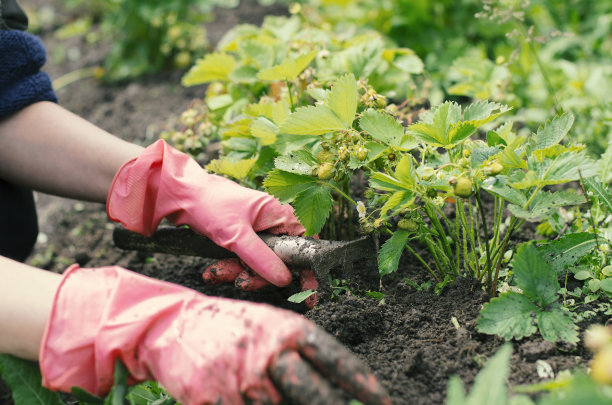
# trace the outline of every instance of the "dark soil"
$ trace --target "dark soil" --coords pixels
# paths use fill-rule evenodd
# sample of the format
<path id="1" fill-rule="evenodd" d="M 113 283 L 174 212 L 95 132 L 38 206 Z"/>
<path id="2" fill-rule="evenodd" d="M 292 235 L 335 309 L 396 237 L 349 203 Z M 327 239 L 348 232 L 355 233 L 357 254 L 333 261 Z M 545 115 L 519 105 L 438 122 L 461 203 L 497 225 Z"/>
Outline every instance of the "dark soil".
<path id="1" fill-rule="evenodd" d="M 395 404 L 441 404 L 445 402 L 446 388 L 450 376 L 456 374 L 469 386 L 484 363 L 504 342 L 499 338 L 478 333 L 475 328 L 479 310 L 487 298 L 478 283 L 463 278 L 447 288 L 439 296 L 430 291 L 419 291 L 405 283 L 404 277 L 421 283 L 427 280 L 425 271 L 412 257 L 403 257 L 399 272 L 385 278 L 381 286 L 377 273 L 375 258 L 361 262 L 358 267 L 359 277 L 344 285 L 351 291 L 332 297 L 324 295 L 315 309 L 308 311 L 301 305 L 288 303 L 286 298 L 297 290 L 296 285 L 286 289 L 267 288 L 263 291 L 243 293 L 231 286 L 204 286 L 200 274 L 209 263 L 205 259 L 157 254 L 150 256 L 135 252 L 122 251 L 112 245 L 112 231 L 115 225 L 106 218 L 104 207 L 96 204 L 79 202 L 37 194 L 41 237 L 28 263 L 59 273 L 74 261 L 86 267 L 118 265 L 158 278 L 186 285 L 204 293 L 273 304 L 300 312 L 329 332 L 367 363 L 392 396 Z M 186 89 L 180 86 L 181 71 L 161 73 L 113 87 L 88 78 L 69 85 L 58 92 L 61 105 L 120 137 L 145 145 L 154 141 L 154 135 L 147 129 L 181 113 L 194 98 L 203 96 L 203 87 Z M 526 384 L 542 381 L 536 371 L 536 360 L 543 360 L 550 364 L 555 373 L 587 363 L 589 355 L 583 348 L 545 342 L 538 336 L 514 343 L 509 385 Z M 75 47 L 79 52 L 80 58 L 58 64 L 50 61 L 45 68 L 54 79 L 77 68 L 101 64 L 104 47 L 86 45 L 84 40 L 77 38 L 61 42 L 54 37 L 50 28 L 40 34 L 51 56 L 57 47 Z M 220 10 L 218 19 L 209 25 L 209 37 L 214 41 L 240 20 L 258 24 L 266 13 L 284 13 L 284 7 L 263 8 L 254 1 L 243 1 L 237 10 Z M 366 297 L 365 291 L 383 291 L 386 295 L 382 301 Z M 58 10 L 59 23 L 71 15 L 62 12 L 61 1 L 51 2 Z M 30 8 L 37 6 L 40 1 L 32 1 Z M 0 404 L 4 404 L 1 387 Z M 459 327 L 451 320 L 455 317 Z"/>

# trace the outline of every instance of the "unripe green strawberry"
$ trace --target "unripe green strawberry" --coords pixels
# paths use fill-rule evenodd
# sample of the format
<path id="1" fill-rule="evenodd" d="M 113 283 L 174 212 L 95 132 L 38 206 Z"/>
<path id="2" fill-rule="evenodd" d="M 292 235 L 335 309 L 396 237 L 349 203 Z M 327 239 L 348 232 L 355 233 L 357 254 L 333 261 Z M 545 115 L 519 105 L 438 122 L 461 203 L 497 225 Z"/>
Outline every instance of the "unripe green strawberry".
<path id="1" fill-rule="evenodd" d="M 374 100 L 374 106 L 379 109 L 384 109 L 387 105 L 387 103 L 384 97 L 385 96 L 378 95 L 377 96 Z"/>
<path id="2" fill-rule="evenodd" d="M 435 172 L 435 171 L 433 168 L 429 167 L 424 167 L 422 171 L 422 179 L 426 181 L 428 181 L 434 176 Z"/>
<path id="3" fill-rule="evenodd" d="M 343 161 L 347 161 L 348 160 L 350 156 L 349 151 L 345 146 L 341 146 L 338 151 L 339 155 L 339 159 Z"/>
<path id="4" fill-rule="evenodd" d="M 365 190 L 364 195 L 365 198 L 370 199 L 374 198 L 375 194 L 374 190 L 369 188 Z"/>
<path id="5" fill-rule="evenodd" d="M 395 161 L 396 157 L 397 157 L 395 153 L 394 152 L 390 152 L 389 154 L 388 152 L 387 159 L 391 162 Z"/>
<path id="6" fill-rule="evenodd" d="M 463 149 L 463 153 L 462 153 L 464 158 L 469 158 L 471 155 L 471 150 L 467 149 Z"/>
<path id="7" fill-rule="evenodd" d="M 325 141 L 322 141 L 321 144 L 321 148 L 326 151 L 330 149 L 330 147 L 329 142 Z"/>
<path id="8" fill-rule="evenodd" d="M 357 148 L 356 152 L 356 156 L 357 160 L 362 161 L 366 160 L 367 158 L 368 152 L 367 148 L 364 147 L 366 146 L 361 145 Z"/>
<path id="9" fill-rule="evenodd" d="M 318 169 L 318 178 L 322 180 L 328 180 L 334 177 L 334 167 L 332 163 L 327 162 L 322 164 L 321 164 Z"/>
<path id="10" fill-rule="evenodd" d="M 453 193 L 457 196 L 462 198 L 466 198 L 470 197 L 473 193 L 473 184 L 472 180 L 464 176 L 457 178 L 453 178 L 448 182 L 453 188 Z"/>
<path id="11" fill-rule="evenodd" d="M 465 167 L 466 168 L 470 166 L 470 162 L 469 159 L 465 158 L 460 158 L 462 159 L 459 159 L 458 163 L 461 167 Z"/>
<path id="12" fill-rule="evenodd" d="M 484 169 L 486 174 L 494 176 L 502 172 L 503 170 L 503 165 L 497 161 L 496 161 L 489 163 Z"/>
<path id="13" fill-rule="evenodd" d="M 417 231 L 419 226 L 418 222 L 417 222 L 412 219 L 410 219 L 404 218 L 399 221 L 397 225 L 398 229 L 403 230 L 410 231 L 408 232 L 413 232 Z"/>
<path id="14" fill-rule="evenodd" d="M 322 150 L 318 152 L 316 157 L 319 162 L 327 162 L 331 161 L 334 155 L 334 154 L 327 150 Z"/>

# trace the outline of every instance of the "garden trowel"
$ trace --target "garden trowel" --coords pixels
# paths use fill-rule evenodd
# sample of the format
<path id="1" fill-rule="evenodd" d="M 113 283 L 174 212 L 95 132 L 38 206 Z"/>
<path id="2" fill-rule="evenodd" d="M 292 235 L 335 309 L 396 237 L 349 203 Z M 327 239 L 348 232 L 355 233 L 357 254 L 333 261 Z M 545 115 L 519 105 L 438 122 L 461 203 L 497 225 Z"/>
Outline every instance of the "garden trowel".
<path id="1" fill-rule="evenodd" d="M 327 275 L 333 268 L 340 267 L 345 277 L 350 277 L 353 270 L 353 263 L 361 259 L 375 257 L 375 247 L 372 238 L 366 237 L 351 241 L 335 241 L 289 236 L 279 236 L 266 233 L 259 233 L 261 238 L 284 262 L 290 268 L 311 268 L 318 279 L 327 281 Z M 152 235 L 148 237 L 117 227 L 114 231 L 113 236 L 114 242 L 117 247 L 128 250 L 134 250 L 152 253 L 164 253 L 178 255 L 187 255 L 215 259 L 233 258 L 237 257 L 234 253 L 217 245 L 211 240 L 184 227 L 161 227 Z"/>

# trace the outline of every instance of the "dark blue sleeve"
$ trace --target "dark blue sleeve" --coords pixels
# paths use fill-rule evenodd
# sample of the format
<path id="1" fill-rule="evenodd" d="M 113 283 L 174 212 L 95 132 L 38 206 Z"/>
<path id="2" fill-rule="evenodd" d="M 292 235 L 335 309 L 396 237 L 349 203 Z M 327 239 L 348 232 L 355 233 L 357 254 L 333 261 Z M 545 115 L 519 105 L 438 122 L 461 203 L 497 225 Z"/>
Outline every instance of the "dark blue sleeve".
<path id="1" fill-rule="evenodd" d="M 12 30 L 0 30 L 0 119 L 5 117 L 27 106 L 40 101 L 48 101 L 57 102 L 57 98 L 53 90 L 51 81 L 48 75 L 40 70 L 46 60 L 46 52 L 41 40 L 36 36 L 22 31 Z"/>

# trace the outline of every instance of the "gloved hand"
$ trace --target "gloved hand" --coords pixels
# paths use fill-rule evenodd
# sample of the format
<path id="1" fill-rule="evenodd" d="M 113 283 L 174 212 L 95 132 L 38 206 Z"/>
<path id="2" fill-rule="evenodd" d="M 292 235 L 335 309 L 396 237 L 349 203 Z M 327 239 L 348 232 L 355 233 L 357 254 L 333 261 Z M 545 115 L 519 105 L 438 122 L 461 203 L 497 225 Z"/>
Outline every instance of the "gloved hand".
<path id="1" fill-rule="evenodd" d="M 39 357 L 44 386 L 54 390 L 69 391 L 74 385 L 103 396 L 112 386 L 115 359 L 121 359 L 130 374 L 130 381 L 156 380 L 162 384 L 174 398 L 186 405 L 259 403 L 276 404 L 285 399 L 300 404 L 335 404 L 343 403 L 331 386 L 332 381 L 365 404 L 390 404 L 389 397 L 366 367 L 330 336 L 299 315 L 269 306 L 206 296 L 181 286 L 148 278 L 118 267 L 87 269 L 75 265 L 67 269 L 56 294 L 41 345 Z"/>
<path id="2" fill-rule="evenodd" d="M 282 204 L 275 198 L 263 192 L 246 188 L 222 177 L 209 174 L 188 156 L 160 140 L 150 146 L 138 157 L 124 164 L 116 174 L 107 199 L 107 213 L 110 219 L 119 222 L 127 229 L 149 236 L 165 217 L 177 225 L 188 225 L 195 231 L 206 236 L 219 245 L 237 254 L 243 262 L 261 278 L 249 273 L 235 260 L 224 261 L 205 271 L 203 276 L 205 281 L 234 281 L 244 289 L 255 289 L 271 283 L 281 287 L 290 284 L 292 277 L 287 267 L 255 233 L 265 230 L 272 233 L 299 236 L 305 231 L 295 216 L 291 206 Z M 315 277 L 309 277 L 308 282 L 312 283 Z"/>

